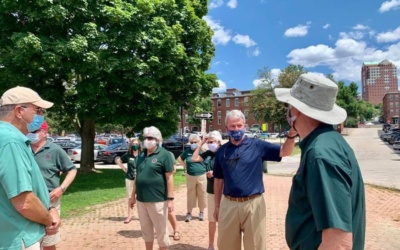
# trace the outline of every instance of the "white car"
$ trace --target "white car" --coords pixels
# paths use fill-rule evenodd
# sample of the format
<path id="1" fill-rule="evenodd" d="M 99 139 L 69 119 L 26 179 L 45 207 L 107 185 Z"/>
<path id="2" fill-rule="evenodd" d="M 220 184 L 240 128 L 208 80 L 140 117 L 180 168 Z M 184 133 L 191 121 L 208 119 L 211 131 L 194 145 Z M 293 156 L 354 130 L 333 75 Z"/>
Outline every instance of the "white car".
<path id="1" fill-rule="evenodd" d="M 392 146 L 395 151 L 396 149 L 396 151 L 400 150 L 400 141 L 395 141 Z"/>
<path id="2" fill-rule="evenodd" d="M 72 161 L 80 162 L 81 160 L 81 145 L 75 148 L 71 149 L 68 150 L 68 154 Z M 99 150 L 102 150 L 108 146 L 101 144 L 94 144 L 94 160 L 96 160 L 97 154 Z"/>

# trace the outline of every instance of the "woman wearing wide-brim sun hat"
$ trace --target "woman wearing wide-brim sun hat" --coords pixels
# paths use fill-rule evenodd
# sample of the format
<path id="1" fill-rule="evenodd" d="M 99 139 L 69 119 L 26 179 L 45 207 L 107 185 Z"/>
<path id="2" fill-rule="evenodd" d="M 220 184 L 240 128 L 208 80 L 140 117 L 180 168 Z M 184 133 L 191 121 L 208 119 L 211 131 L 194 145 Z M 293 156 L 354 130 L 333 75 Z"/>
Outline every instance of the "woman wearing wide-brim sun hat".
<path id="1" fill-rule="evenodd" d="M 356 157 L 352 149 L 340 134 L 335 131 L 332 125 L 341 124 L 346 118 L 347 114 L 344 109 L 335 104 L 338 91 L 337 85 L 329 79 L 321 75 L 308 73 L 300 76 L 291 89 L 275 88 L 276 98 L 280 101 L 288 104 L 287 120 L 290 126 L 296 130 L 302 139 L 299 145 L 301 149 L 301 159 L 299 168 L 293 178 L 289 201 L 289 205 L 286 217 L 286 240 L 290 249 L 312 249 L 328 247 L 332 249 L 364 249 L 366 219 L 364 183 Z"/>

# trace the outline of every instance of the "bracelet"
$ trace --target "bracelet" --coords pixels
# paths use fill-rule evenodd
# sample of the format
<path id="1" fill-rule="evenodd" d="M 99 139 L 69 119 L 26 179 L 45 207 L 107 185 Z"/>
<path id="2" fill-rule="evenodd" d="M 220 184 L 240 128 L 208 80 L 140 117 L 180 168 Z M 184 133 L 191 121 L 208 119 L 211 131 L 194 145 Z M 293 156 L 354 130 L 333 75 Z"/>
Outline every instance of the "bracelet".
<path id="1" fill-rule="evenodd" d="M 60 187 L 63 193 L 66 191 L 66 187 L 65 189 L 62 185 Z"/>
<path id="2" fill-rule="evenodd" d="M 294 137 L 290 136 L 287 136 L 288 139 L 295 139 L 297 135 L 293 136 Z"/>
<path id="3" fill-rule="evenodd" d="M 54 208 L 55 209 L 57 208 L 53 206 L 51 206 L 48 208 L 48 212 L 49 211 Z"/>
<path id="4" fill-rule="evenodd" d="M 168 197 L 167 200 L 172 201 L 174 200 L 174 197 Z"/>

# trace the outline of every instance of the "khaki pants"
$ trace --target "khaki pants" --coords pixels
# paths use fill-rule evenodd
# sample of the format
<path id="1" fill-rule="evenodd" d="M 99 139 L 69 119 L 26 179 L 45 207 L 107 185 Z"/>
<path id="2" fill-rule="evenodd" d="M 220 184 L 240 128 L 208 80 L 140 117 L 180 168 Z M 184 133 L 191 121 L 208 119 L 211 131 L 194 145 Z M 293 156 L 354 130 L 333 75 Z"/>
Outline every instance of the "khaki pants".
<path id="1" fill-rule="evenodd" d="M 139 220 L 141 227 L 142 235 L 145 242 L 154 242 L 154 231 L 156 232 L 158 244 L 161 247 L 165 247 L 169 245 L 169 236 L 167 224 L 168 213 L 167 212 L 167 202 L 141 202 L 137 201 L 137 208 L 138 212 Z"/>
<path id="2" fill-rule="evenodd" d="M 218 232 L 218 250 L 240 250 L 242 243 L 242 231 L 243 233 L 243 245 L 245 250 L 266 250 L 266 208 L 264 198 L 261 194 L 259 197 L 243 202 L 232 201 L 224 197 L 222 198 L 219 211 Z"/>
<path id="3" fill-rule="evenodd" d="M 43 246 L 47 247 L 56 245 L 57 244 L 61 241 L 60 231 L 59 230 L 56 234 L 52 235 L 48 235 L 44 236 L 43 240 L 42 245 Z M 50 206 L 52 206 L 56 208 L 58 212 L 59 216 L 60 215 L 60 211 L 61 207 L 60 204 L 60 200 L 56 200 L 58 201 L 52 201 L 50 202 Z"/>
<path id="4" fill-rule="evenodd" d="M 203 211 L 206 207 L 206 191 L 207 179 L 206 174 L 202 174 L 204 175 L 196 176 L 186 175 L 187 197 L 187 208 L 188 212 L 191 212 L 193 208 L 197 207 L 197 203 L 200 210 Z"/>

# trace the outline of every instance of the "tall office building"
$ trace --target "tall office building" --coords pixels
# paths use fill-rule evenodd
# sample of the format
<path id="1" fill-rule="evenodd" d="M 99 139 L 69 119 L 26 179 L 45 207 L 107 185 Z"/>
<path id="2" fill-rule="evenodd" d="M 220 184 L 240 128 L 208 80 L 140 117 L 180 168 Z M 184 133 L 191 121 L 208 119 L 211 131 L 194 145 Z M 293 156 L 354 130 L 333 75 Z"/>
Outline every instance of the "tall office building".
<path id="1" fill-rule="evenodd" d="M 398 87 L 397 70 L 396 66 L 392 63 L 385 59 L 380 62 L 364 62 L 362 68 L 362 99 L 371 103 L 375 105 L 383 102 L 383 98 L 386 93 L 393 92 L 398 92 Z"/>

